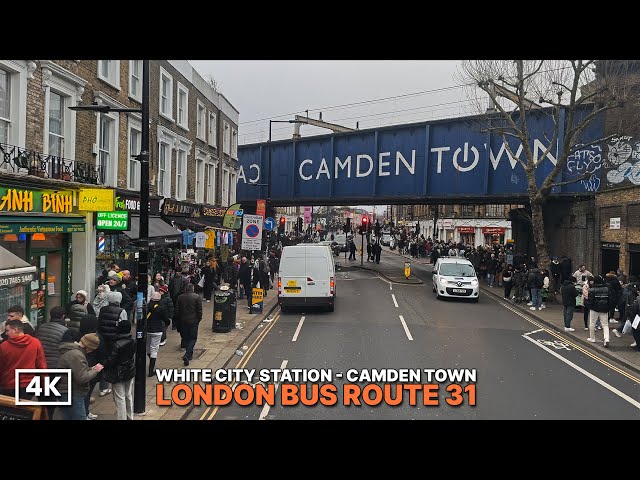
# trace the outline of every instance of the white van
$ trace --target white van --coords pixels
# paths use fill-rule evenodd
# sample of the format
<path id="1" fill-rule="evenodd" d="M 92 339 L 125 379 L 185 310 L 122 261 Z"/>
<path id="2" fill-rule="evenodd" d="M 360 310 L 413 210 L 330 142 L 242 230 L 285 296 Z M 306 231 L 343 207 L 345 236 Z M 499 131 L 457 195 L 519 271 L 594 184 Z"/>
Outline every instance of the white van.
<path id="1" fill-rule="evenodd" d="M 278 291 L 278 302 L 283 312 L 292 306 L 326 306 L 330 312 L 334 312 L 336 295 L 335 282 L 335 266 L 330 246 L 317 244 L 299 244 L 292 246 L 285 246 L 282 251 L 277 281 Z"/>

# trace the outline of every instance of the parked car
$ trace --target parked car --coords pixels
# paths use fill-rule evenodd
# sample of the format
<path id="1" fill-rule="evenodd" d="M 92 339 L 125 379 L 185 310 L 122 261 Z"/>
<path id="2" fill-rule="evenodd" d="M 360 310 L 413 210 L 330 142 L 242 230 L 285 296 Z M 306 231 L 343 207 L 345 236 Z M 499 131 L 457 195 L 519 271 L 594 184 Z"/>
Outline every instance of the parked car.
<path id="1" fill-rule="evenodd" d="M 334 240 L 332 244 L 332 248 L 334 255 L 338 256 L 340 253 L 349 252 L 348 242 L 348 238 L 346 234 L 338 234 L 334 236 Z"/>
<path id="2" fill-rule="evenodd" d="M 381 237 L 380 243 L 385 246 L 390 246 L 392 237 L 390 233 L 383 233 Z"/>

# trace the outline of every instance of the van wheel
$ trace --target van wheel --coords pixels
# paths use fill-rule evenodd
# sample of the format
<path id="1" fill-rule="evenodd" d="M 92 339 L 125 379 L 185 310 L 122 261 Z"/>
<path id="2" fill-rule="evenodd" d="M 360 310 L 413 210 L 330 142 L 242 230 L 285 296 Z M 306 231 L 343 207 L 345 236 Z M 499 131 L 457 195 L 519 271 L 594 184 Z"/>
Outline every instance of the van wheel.
<path id="1" fill-rule="evenodd" d="M 334 312 L 335 308 L 335 303 L 333 304 L 328 306 L 328 312 Z"/>
<path id="2" fill-rule="evenodd" d="M 288 311 L 288 307 L 284 305 L 282 305 L 280 306 L 281 310 L 282 313 L 286 313 Z"/>

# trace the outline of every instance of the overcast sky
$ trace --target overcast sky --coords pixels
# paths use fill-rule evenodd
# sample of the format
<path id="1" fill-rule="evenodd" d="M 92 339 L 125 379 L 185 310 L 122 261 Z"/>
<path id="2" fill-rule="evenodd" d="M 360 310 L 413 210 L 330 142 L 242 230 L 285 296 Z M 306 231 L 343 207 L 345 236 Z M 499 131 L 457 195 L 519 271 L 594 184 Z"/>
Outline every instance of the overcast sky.
<path id="1" fill-rule="evenodd" d="M 391 60 L 369 61 L 284 60 L 250 61 L 245 60 L 229 61 L 190 60 L 191 65 L 206 79 L 211 75 L 217 82 L 220 90 L 239 112 L 239 145 L 268 141 L 269 120 L 292 120 L 295 114 L 305 115 L 308 108 L 310 118 L 317 119 L 320 111 L 323 120 L 352 128 L 370 128 L 386 125 L 417 122 L 439 118 L 448 118 L 478 112 L 467 100 L 465 91 L 454 77 L 459 61 L 428 60 L 406 61 Z M 272 124 L 272 136 L 274 140 L 290 138 L 293 132 L 293 124 Z M 300 132 L 303 137 L 331 133 L 324 129 L 303 125 Z"/>

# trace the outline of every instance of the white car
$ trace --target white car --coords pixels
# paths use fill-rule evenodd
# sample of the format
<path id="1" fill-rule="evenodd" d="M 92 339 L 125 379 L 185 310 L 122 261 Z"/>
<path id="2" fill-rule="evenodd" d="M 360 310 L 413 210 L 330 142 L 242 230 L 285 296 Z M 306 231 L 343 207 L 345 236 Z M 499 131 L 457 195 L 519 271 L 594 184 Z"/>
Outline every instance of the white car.
<path id="1" fill-rule="evenodd" d="M 449 257 L 442 257 L 437 259 L 436 263 L 433 270 L 433 290 L 436 294 L 436 298 L 447 297 L 468 298 L 477 303 L 479 296 L 479 282 L 474 268 L 472 264 L 469 260 L 463 258 Z"/>

